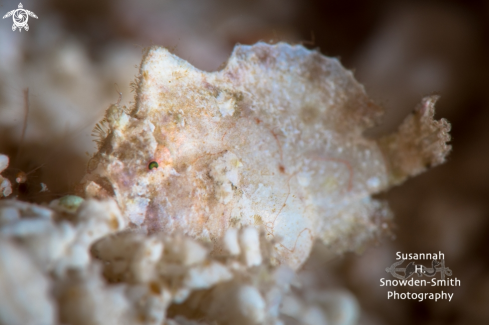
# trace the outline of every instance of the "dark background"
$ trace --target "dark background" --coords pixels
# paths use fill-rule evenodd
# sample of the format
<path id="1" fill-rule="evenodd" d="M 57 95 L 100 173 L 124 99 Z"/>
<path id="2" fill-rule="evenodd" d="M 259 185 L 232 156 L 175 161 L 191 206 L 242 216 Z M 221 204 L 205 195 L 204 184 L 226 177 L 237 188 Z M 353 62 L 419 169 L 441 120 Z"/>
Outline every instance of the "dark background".
<path id="1" fill-rule="evenodd" d="M 5 173 L 11 178 L 21 170 L 30 173 L 26 184 L 15 186 L 15 193 L 20 199 L 42 202 L 70 193 L 84 173 L 88 154 L 94 151 L 90 130 L 108 105 L 116 101 L 118 88 L 123 94 L 123 103 L 129 106 L 132 99 L 129 84 L 135 76 L 143 47 L 161 44 L 202 70 L 215 71 L 228 57 L 235 43 L 251 44 L 257 41 L 300 43 L 310 48 L 319 48 L 323 54 L 340 58 L 344 66 L 352 70 L 374 100 L 386 108 L 384 124 L 370 132 L 373 136 L 392 131 L 425 95 L 436 93 L 442 95 L 437 107 L 437 118 L 445 117 L 451 122 L 453 151 L 444 164 L 378 197 L 388 200 L 395 215 L 394 240 L 385 238 L 361 255 L 351 254 L 317 266 L 324 270 L 322 285 L 328 288 L 346 288 L 356 296 L 362 308 L 361 324 L 489 324 L 489 318 L 489 223 L 489 91 L 487 82 L 489 33 L 489 1 L 374 1 L 264 0 L 134 1 L 88 0 L 83 1 L 41 0 L 23 2 L 24 8 L 36 13 L 40 19 L 29 18 L 30 31 L 11 32 L 11 18 L 0 21 L 0 151 L 11 156 L 11 168 Z M 447 265 L 462 283 L 460 287 L 437 288 L 455 294 L 452 302 L 440 301 L 387 300 L 387 289 L 379 287 L 379 278 L 388 276 L 383 269 L 393 263 L 397 252 L 444 252 Z M 29 87 L 29 113 L 25 141 L 20 144 L 25 108 L 23 90 Z M 18 6 L 17 1 L 0 1 L 1 16 Z M 49 192 L 39 193 L 41 181 L 48 185 Z"/>

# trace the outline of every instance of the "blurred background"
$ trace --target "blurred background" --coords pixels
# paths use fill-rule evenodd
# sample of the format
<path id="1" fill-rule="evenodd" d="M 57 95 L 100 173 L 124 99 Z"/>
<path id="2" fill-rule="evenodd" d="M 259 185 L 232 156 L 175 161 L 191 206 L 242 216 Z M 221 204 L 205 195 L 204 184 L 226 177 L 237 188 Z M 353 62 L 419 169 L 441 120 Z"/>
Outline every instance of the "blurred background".
<path id="1" fill-rule="evenodd" d="M 12 32 L 12 17 L 0 20 L 0 152 L 11 156 L 11 167 L 5 174 L 12 178 L 21 170 L 28 173 L 27 183 L 15 187 L 14 192 L 21 199 L 40 202 L 48 201 L 71 192 L 85 172 L 89 155 L 95 151 L 91 130 L 109 105 L 116 102 L 121 91 L 123 105 L 131 105 L 134 96 L 129 85 L 137 74 L 143 47 L 161 44 L 199 68 L 208 71 L 216 70 L 226 61 L 236 43 L 251 44 L 259 41 L 272 42 L 285 41 L 319 49 L 323 54 L 340 58 L 344 66 L 352 70 L 374 100 L 386 108 L 383 124 L 369 132 L 372 137 L 393 131 L 424 95 L 438 93 L 442 97 L 437 106 L 437 118 L 446 117 L 452 124 L 452 151 L 447 163 L 379 196 L 388 201 L 395 215 L 394 239 L 384 238 L 361 254 L 351 254 L 325 262 L 318 258 L 304 267 L 303 274 L 314 270 L 320 274 L 310 285 L 350 291 L 357 298 L 362 310 L 359 324 L 489 324 L 489 156 L 489 91 L 488 87 L 489 1 L 309 0 L 180 0 L 166 1 L 94 0 L 74 1 L 52 0 L 23 1 L 24 8 L 33 11 L 39 18 L 29 18 L 30 31 Z M 396 251 L 417 253 L 444 252 L 447 265 L 462 283 L 460 287 L 436 288 L 432 291 L 456 293 L 451 301 L 387 300 L 387 290 L 430 292 L 430 287 L 404 289 L 380 287 L 380 278 L 389 276 L 384 269 L 394 263 Z M 18 1 L 0 1 L 0 16 L 18 7 Z M 21 141 L 26 109 L 24 91 L 29 88 L 29 109 L 25 139 Z M 42 183 L 46 184 L 50 191 L 40 192 Z M 321 256 L 320 246 L 313 254 Z"/>

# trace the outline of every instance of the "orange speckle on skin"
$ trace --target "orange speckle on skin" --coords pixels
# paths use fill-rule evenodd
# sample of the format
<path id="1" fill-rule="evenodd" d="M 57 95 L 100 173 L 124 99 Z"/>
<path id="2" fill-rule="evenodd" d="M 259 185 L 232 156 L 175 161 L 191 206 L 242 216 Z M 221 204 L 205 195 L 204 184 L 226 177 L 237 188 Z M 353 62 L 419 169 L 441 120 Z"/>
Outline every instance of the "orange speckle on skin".
<path id="1" fill-rule="evenodd" d="M 285 174 L 285 167 L 283 165 L 279 164 L 279 171 L 284 174 Z"/>
<path id="2" fill-rule="evenodd" d="M 155 282 L 150 282 L 149 285 L 150 290 L 153 294 L 160 295 L 161 293 L 161 289 L 159 284 Z"/>

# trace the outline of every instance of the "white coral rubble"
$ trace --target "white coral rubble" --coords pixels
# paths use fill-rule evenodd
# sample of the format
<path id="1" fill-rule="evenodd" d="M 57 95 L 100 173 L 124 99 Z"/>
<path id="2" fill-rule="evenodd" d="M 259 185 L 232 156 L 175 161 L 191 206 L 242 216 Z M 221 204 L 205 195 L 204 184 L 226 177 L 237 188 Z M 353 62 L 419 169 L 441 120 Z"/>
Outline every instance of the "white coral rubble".
<path id="1" fill-rule="evenodd" d="M 200 242 L 183 235 L 149 234 L 139 229 L 128 229 L 129 219 L 123 216 L 114 200 L 99 200 L 64 197 L 51 203 L 49 207 L 12 200 L 0 200 L 0 291 L 0 324 L 38 324 L 42 325 L 69 324 L 123 324 L 159 325 L 164 324 L 261 324 L 282 324 L 279 305 L 290 288 L 295 272 L 283 266 L 274 266 L 272 244 L 255 228 L 229 229 L 221 245 L 223 249 L 218 253 L 206 242 Z"/>
<path id="2" fill-rule="evenodd" d="M 1 174 L 8 166 L 9 164 L 9 160 L 8 156 L 1 154 L 0 155 L 0 192 L 1 196 L 6 197 L 12 194 L 12 190 L 10 181 L 6 178 L 2 177 Z"/>

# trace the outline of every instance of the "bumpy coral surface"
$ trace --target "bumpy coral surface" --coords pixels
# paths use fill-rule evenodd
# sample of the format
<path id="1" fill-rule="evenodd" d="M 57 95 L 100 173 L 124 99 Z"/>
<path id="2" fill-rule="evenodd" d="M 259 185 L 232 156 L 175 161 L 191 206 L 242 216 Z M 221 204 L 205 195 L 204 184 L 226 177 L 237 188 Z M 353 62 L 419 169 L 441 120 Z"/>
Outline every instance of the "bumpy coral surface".
<path id="1" fill-rule="evenodd" d="M 396 133 L 377 140 L 364 137 L 363 132 L 376 123 L 382 111 L 367 96 L 363 88 L 339 62 L 298 45 L 258 43 L 252 46 L 237 46 L 224 69 L 210 73 L 200 71 L 163 48 L 154 47 L 148 50 L 143 59 L 137 84 L 136 104 L 130 111 L 113 104 L 108 110 L 105 119 L 99 126 L 99 150 L 90 161 L 85 182 L 85 191 L 88 196 L 99 197 L 113 196 L 124 213 L 134 226 L 167 233 L 182 232 L 200 240 L 215 242 L 215 253 L 223 249 L 220 240 L 228 228 L 249 226 L 264 227 L 268 238 L 274 241 L 279 260 L 296 269 L 306 260 L 315 239 L 321 239 L 334 253 L 357 249 L 387 228 L 390 214 L 385 204 L 373 199 L 371 195 L 443 161 L 450 148 L 447 144 L 449 125 L 445 120 L 433 121 L 435 97 L 426 97 Z"/>
<path id="2" fill-rule="evenodd" d="M 9 160 L 8 156 L 1 154 L 0 155 L 0 197 L 4 197 L 9 196 L 12 192 L 11 184 L 9 180 L 9 179 L 2 177 L 1 174 L 8 166 L 9 164 Z"/>
<path id="3" fill-rule="evenodd" d="M 53 202 L 48 207 L 12 200 L 0 200 L 0 324 L 17 325 L 33 324 L 48 325 L 64 324 L 125 325 L 159 325 L 218 324 L 251 325 L 255 324 L 280 325 L 284 316 L 280 309 L 282 300 L 289 292 L 294 273 L 289 267 L 272 264 L 274 251 L 269 241 L 255 227 L 246 227 L 239 230 L 232 228 L 227 231 L 222 243 L 223 250 L 219 256 L 211 256 L 208 245 L 184 235 L 148 234 L 141 231 L 127 229 L 128 219 L 121 214 L 115 200 L 96 201 L 69 196 Z M 291 295 L 289 299 L 300 306 L 292 317 L 325 320 L 313 324 L 348 324 L 336 319 L 328 307 L 342 301 L 340 296 L 335 296 L 332 303 L 322 298 L 305 300 Z M 346 307 L 340 309 L 355 317 L 359 313 Z M 316 311 L 312 316 L 307 311 L 312 308 Z M 349 302 L 355 304 L 354 297 Z"/>

